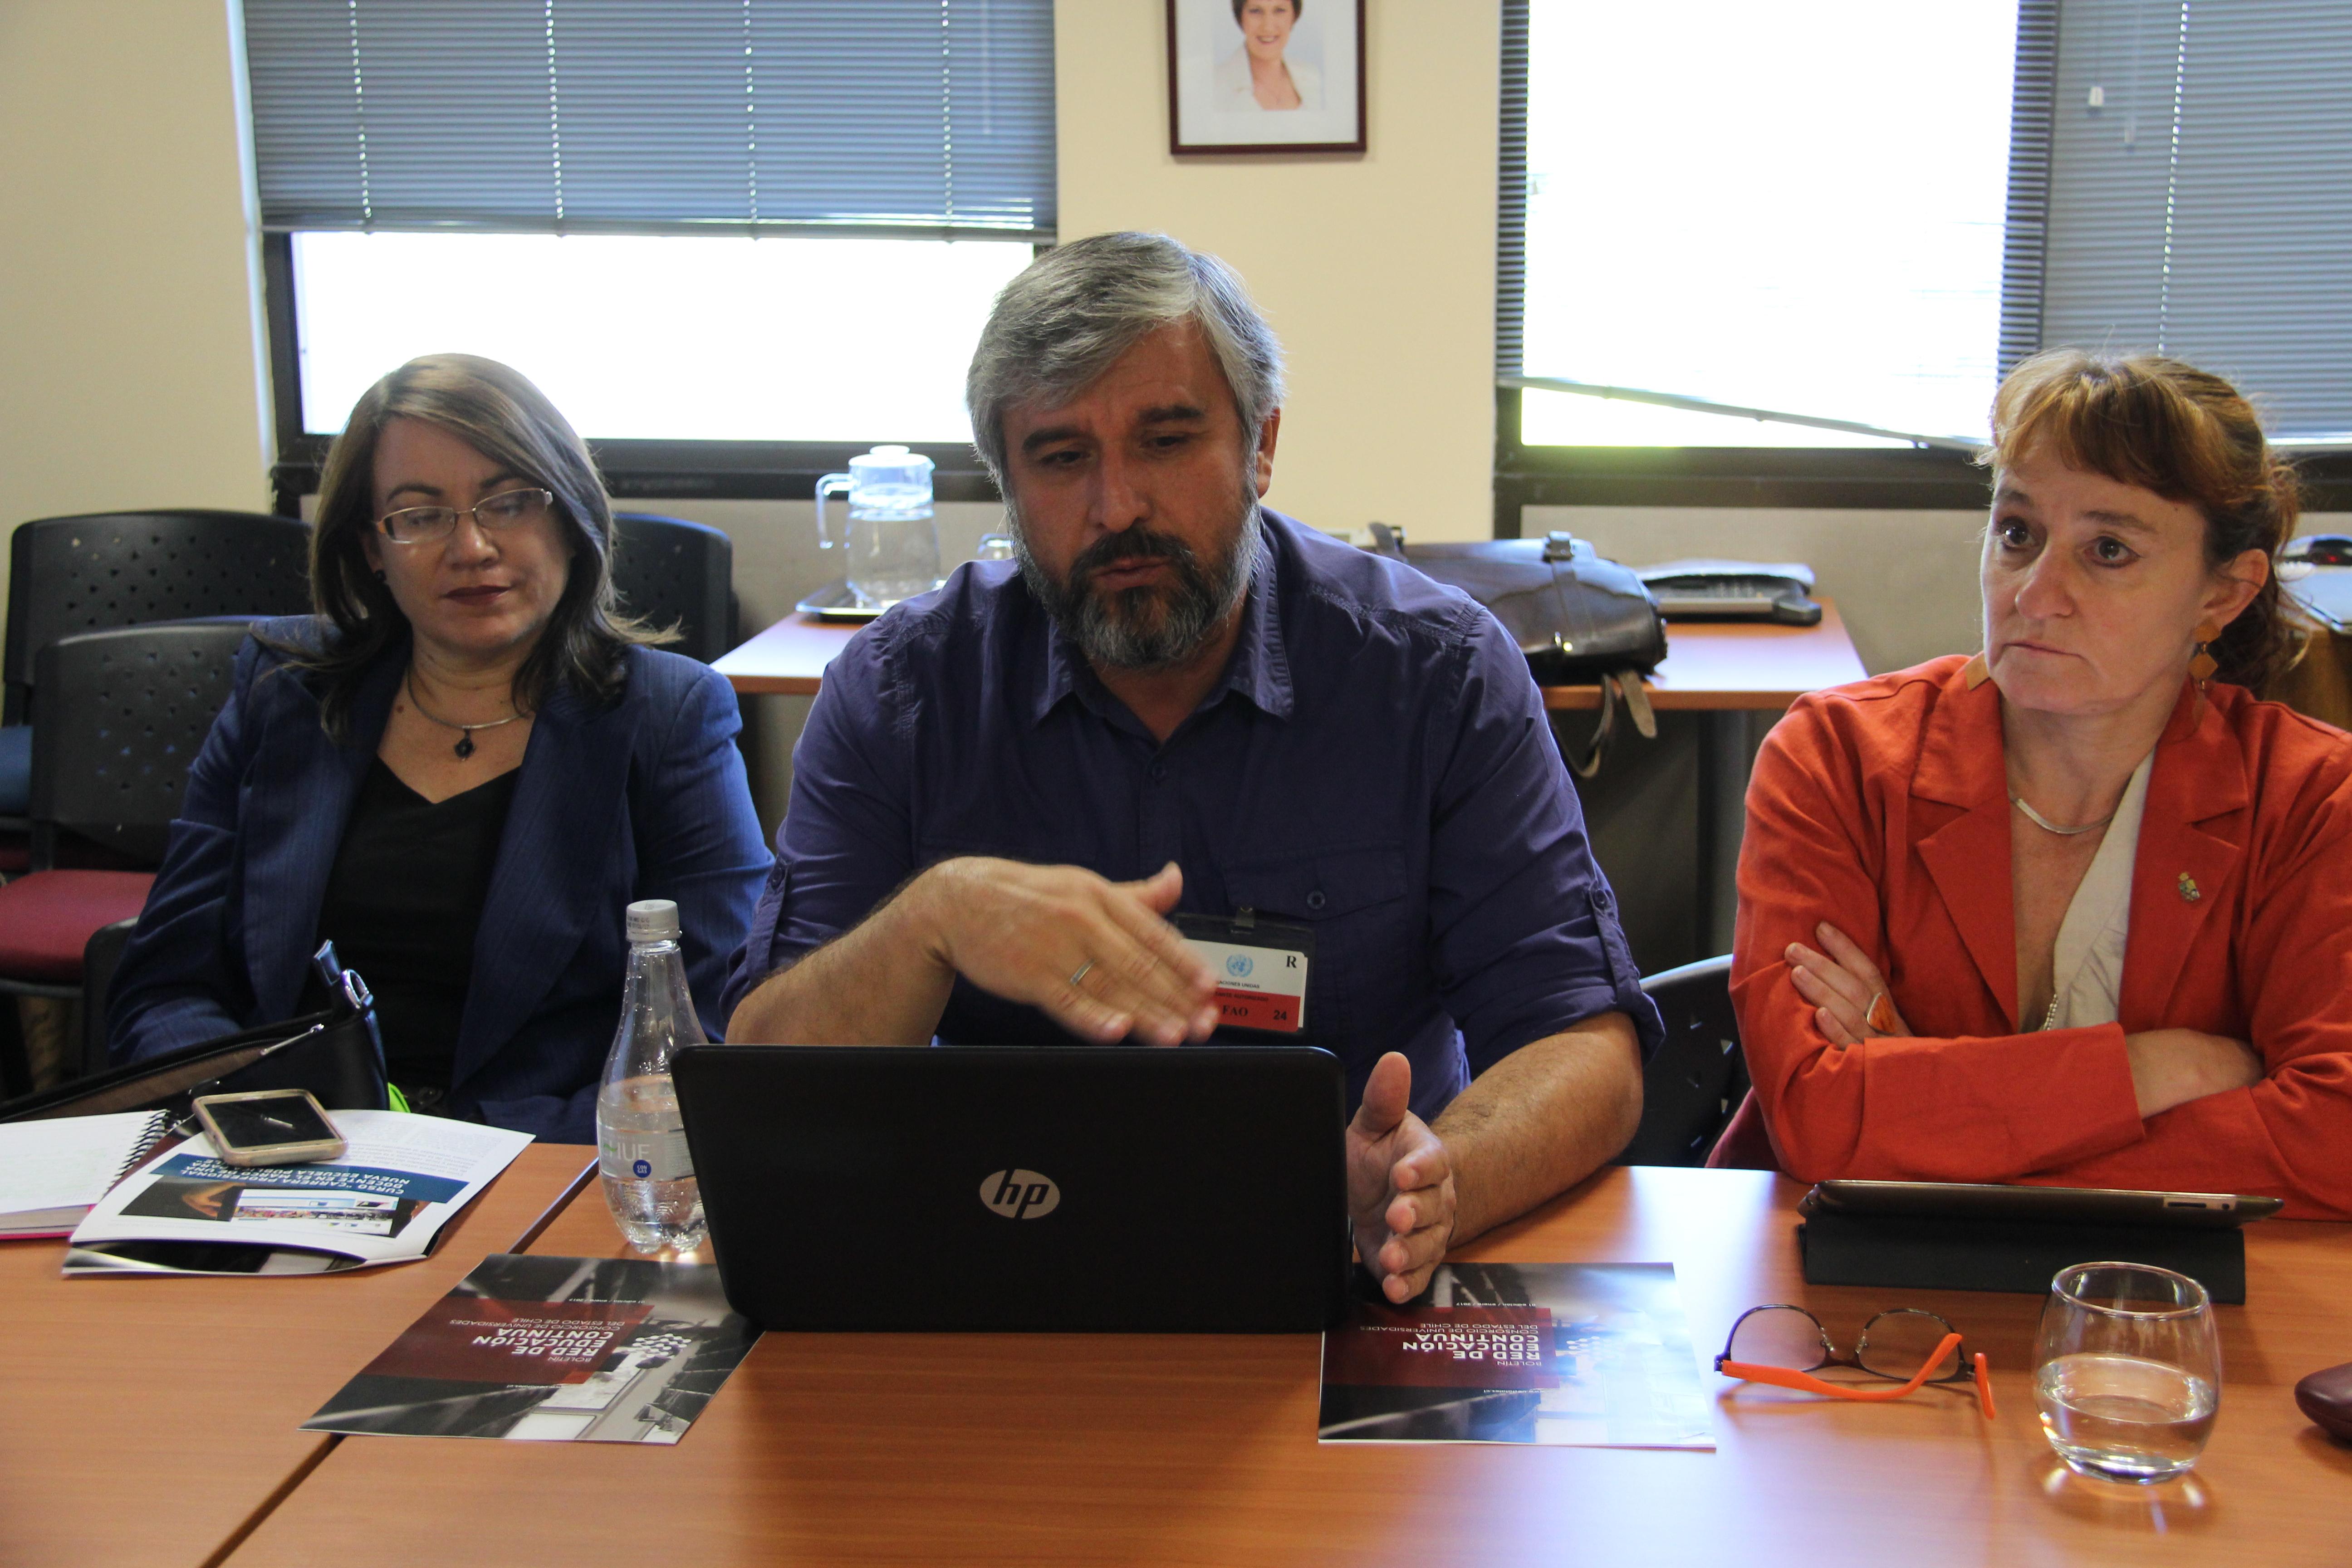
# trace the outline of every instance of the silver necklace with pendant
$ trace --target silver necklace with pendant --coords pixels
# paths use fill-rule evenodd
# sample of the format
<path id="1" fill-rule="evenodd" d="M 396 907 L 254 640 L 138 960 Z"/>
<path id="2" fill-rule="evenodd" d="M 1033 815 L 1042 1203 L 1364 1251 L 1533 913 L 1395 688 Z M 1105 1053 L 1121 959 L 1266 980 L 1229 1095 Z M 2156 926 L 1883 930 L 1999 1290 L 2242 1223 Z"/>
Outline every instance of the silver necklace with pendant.
<path id="1" fill-rule="evenodd" d="M 455 756 L 461 761 L 468 759 L 477 750 L 472 737 L 474 731 L 500 727 L 516 721 L 525 716 L 519 712 L 501 720 L 477 723 L 459 723 L 443 719 L 431 713 L 417 698 L 414 689 L 412 669 L 404 678 L 404 686 L 411 704 L 419 714 L 436 725 L 459 731 L 460 735 L 453 749 Z"/>

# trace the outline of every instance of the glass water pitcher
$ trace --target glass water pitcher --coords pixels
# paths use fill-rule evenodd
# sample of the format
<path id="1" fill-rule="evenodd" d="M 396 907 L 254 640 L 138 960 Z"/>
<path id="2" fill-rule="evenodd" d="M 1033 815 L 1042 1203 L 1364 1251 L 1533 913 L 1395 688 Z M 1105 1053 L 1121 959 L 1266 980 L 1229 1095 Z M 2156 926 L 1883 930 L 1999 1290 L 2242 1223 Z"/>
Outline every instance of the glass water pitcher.
<path id="1" fill-rule="evenodd" d="M 821 547 L 844 551 L 847 588 L 859 608 L 878 608 L 934 589 L 941 583 L 940 549 L 932 503 L 932 460 L 902 446 L 885 445 L 850 459 L 849 471 L 824 475 L 814 489 Z M 847 516 L 837 539 L 828 525 L 826 498 L 844 489 L 848 493 Z"/>

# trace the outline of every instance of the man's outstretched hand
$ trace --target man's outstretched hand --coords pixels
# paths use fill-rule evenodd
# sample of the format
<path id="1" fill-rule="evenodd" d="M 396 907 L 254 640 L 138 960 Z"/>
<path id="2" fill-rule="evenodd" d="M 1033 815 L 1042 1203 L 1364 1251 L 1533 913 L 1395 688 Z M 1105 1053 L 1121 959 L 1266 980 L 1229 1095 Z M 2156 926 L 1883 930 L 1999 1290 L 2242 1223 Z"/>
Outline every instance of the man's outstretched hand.
<path id="1" fill-rule="evenodd" d="M 1081 1037 L 1110 1044 L 1132 1035 L 1154 1045 L 1171 1046 L 1203 1040 L 1215 1029 L 1218 1016 L 1209 968 L 1165 918 L 1181 895 L 1181 872 L 1172 862 L 1140 882 L 1114 883 L 1082 867 L 1031 865 L 987 858 L 963 858 L 938 863 L 916 883 L 929 916 L 929 945 L 943 973 L 958 973 L 996 995 L 1038 1006 L 1064 1027 Z"/>
<path id="2" fill-rule="evenodd" d="M 1358 1254 L 1391 1301 L 1402 1303 L 1423 1291 L 1448 1249 L 1454 1221 L 1456 1194 L 1449 1152 L 1432 1129 L 1410 1110 L 1411 1068 L 1403 1055 L 1391 1051 L 1377 1062 L 1345 1140 L 1349 1208 Z"/>

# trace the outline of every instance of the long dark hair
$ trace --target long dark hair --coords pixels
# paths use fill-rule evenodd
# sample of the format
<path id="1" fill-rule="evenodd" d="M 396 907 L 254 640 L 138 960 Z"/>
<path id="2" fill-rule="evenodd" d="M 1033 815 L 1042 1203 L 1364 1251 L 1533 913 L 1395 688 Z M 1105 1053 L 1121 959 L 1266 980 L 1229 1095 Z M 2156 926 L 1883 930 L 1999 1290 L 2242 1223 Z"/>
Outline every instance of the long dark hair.
<path id="1" fill-rule="evenodd" d="M 2255 689 L 2296 661 L 2302 643 L 2281 602 L 2276 560 L 2300 513 L 2300 489 L 2294 470 L 2268 446 L 2253 408 L 2228 380 L 2172 359 L 2155 355 L 2099 356 L 2073 348 L 2037 353 L 2012 370 L 1996 395 L 1989 460 L 1997 470 L 2011 467 L 2031 451 L 2044 450 L 2062 463 L 2197 507 L 2205 519 L 2205 556 L 2215 571 L 2248 549 L 2261 549 L 2272 558 L 2272 570 L 2254 598 L 2224 629 L 2212 649 L 2220 679 Z"/>
<path id="2" fill-rule="evenodd" d="M 613 523 L 611 501 L 584 444 L 565 417 L 530 381 L 506 364 L 476 356 L 445 353 L 415 358 L 380 379 L 362 395 L 325 459 L 310 551 L 312 607 L 332 634 L 311 646 L 272 643 L 291 665 L 313 673 L 327 732 L 339 742 L 348 741 L 352 705 L 369 666 L 408 630 L 408 622 L 366 558 L 363 541 L 374 528 L 374 462 L 383 427 L 393 417 L 414 418 L 440 426 L 506 469 L 555 495 L 554 510 L 572 552 L 567 584 L 541 636 L 515 676 L 511 697 L 521 710 L 536 711 L 557 684 L 567 684 L 595 703 L 617 699 L 625 679 L 622 658 L 627 645 L 674 642 L 677 632 L 648 627 L 620 611 L 612 578 Z"/>

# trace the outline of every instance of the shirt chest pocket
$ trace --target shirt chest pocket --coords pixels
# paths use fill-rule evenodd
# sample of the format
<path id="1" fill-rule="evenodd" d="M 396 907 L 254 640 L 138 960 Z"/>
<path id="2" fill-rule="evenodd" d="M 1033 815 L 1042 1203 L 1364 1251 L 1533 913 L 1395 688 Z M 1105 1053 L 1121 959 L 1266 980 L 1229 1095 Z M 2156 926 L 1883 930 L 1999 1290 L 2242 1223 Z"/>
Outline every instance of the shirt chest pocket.
<path id="1" fill-rule="evenodd" d="M 1307 852 L 1273 860 L 1230 863 L 1223 868 L 1227 897 L 1233 908 L 1305 923 L 1316 930 L 1315 953 L 1310 963 L 1307 1028 L 1314 1036 L 1347 1033 L 1355 1026 L 1354 1006 L 1366 976 L 1389 969 L 1401 973 L 1418 968 L 1423 955 L 1410 948 L 1411 932 L 1403 929 L 1411 910 L 1405 856 L 1398 847 L 1371 847 Z"/>

